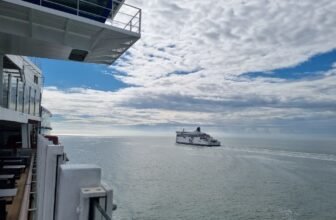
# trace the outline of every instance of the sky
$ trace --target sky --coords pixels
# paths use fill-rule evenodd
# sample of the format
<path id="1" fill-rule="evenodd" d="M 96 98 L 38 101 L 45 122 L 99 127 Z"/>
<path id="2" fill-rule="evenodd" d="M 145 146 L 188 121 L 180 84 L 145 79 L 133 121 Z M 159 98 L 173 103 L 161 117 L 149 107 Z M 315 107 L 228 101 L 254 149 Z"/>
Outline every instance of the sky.
<path id="1" fill-rule="evenodd" d="M 324 0 L 215 0 L 201 1 L 129 0 L 127 3 L 140 7 L 143 13 L 142 38 L 117 61 L 111 66 L 107 66 L 41 59 L 36 60 L 44 72 L 45 84 L 42 104 L 53 113 L 53 134 L 108 135 L 143 134 L 169 134 L 178 129 L 200 126 L 210 131 L 225 134 L 271 136 L 276 135 L 333 136 L 336 132 L 336 1 Z"/>

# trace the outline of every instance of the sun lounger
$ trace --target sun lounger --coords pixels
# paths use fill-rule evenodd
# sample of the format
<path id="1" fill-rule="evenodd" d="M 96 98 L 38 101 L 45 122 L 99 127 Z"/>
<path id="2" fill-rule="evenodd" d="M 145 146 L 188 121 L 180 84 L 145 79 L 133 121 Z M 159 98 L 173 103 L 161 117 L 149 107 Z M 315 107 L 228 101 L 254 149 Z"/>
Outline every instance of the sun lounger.
<path id="1" fill-rule="evenodd" d="M 0 189 L 16 188 L 15 187 L 15 175 L 13 174 L 3 174 L 5 175 L 0 175 Z"/>
<path id="2" fill-rule="evenodd" d="M 12 188 L 14 189 L 0 189 L 0 198 L 7 198 L 5 199 L 9 198 L 12 198 L 16 196 L 17 192 L 17 188 Z"/>

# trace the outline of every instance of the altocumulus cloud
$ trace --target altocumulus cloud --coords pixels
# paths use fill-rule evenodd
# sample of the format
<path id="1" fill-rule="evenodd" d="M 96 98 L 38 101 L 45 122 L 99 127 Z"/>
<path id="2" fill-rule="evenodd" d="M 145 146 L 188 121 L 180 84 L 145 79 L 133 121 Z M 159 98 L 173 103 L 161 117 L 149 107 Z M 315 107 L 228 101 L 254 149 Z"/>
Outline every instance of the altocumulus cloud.
<path id="1" fill-rule="evenodd" d="M 156 0 L 148 1 L 133 0 L 128 2 L 143 8 L 143 29 L 142 38 L 127 54 L 124 59 L 118 60 L 111 70 L 115 77 L 130 86 L 113 92 L 76 88 L 63 90 L 53 87 L 45 88 L 43 104 L 61 118 L 55 122 L 56 130 L 61 132 L 68 126 L 79 131 L 86 126 L 99 126 L 102 130 L 118 126 L 161 125 L 171 125 L 175 126 L 200 124 L 221 128 L 230 132 L 245 130 L 249 132 L 294 132 L 334 133 L 336 117 L 336 69 L 334 63 L 329 70 L 319 73 L 319 77 L 290 80 L 283 78 L 258 77 L 254 78 L 242 77 L 247 72 L 265 72 L 297 65 L 317 54 L 329 52 L 335 48 L 336 30 L 336 18 L 334 14 L 336 2 L 324 0 L 249 0 L 171 1 Z"/>

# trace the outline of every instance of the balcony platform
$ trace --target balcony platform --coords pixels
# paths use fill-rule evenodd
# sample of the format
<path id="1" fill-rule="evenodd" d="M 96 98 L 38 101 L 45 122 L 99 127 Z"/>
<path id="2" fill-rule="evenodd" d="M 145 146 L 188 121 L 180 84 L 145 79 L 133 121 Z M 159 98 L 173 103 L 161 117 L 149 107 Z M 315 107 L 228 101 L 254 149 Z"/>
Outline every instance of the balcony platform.
<path id="1" fill-rule="evenodd" d="M 28 114 L 20 112 L 10 109 L 4 108 L 0 106 L 0 113 L 1 111 L 0 117 L 0 121 L 9 121 L 13 122 L 26 124 L 27 123 L 30 121 L 38 122 L 41 121 L 41 117 Z"/>
<path id="2" fill-rule="evenodd" d="M 140 38 L 141 9 L 125 25 L 114 25 L 115 14 L 104 23 L 80 16 L 19 0 L 2 0 L 0 3 L 0 53 L 18 55 L 85 62 L 92 63 L 107 64 L 111 64 Z M 138 21 L 134 22 L 135 17 Z"/>

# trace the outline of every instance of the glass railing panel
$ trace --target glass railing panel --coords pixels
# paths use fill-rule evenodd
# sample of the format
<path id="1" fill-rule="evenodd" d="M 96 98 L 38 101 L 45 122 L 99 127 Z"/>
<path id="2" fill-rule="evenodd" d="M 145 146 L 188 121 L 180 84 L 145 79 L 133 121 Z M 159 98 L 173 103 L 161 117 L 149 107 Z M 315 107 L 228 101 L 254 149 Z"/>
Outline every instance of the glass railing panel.
<path id="1" fill-rule="evenodd" d="M 0 98 L 2 101 L 1 107 L 9 109 L 15 111 L 40 117 L 41 91 L 40 84 L 31 76 L 40 76 L 40 72 L 33 67 L 35 66 L 28 66 L 31 64 L 29 62 L 25 62 L 23 69 L 10 69 L 6 68 L 3 72 L 2 82 L 2 95 Z M 21 59 L 25 59 L 22 56 Z"/>
<path id="2" fill-rule="evenodd" d="M 0 98 L 2 98 L 3 102 L 2 101 L 3 105 L 2 107 L 7 108 L 8 108 L 8 90 L 9 92 L 8 87 L 9 89 L 8 80 L 8 74 L 5 74 L 4 72 L 3 79 L 3 97 L 1 97 Z"/>
<path id="3" fill-rule="evenodd" d="M 40 116 L 40 92 L 38 91 L 36 91 L 35 107 L 35 116 Z"/>
<path id="4" fill-rule="evenodd" d="M 35 100 L 34 99 L 35 91 L 32 87 L 31 89 L 30 96 L 30 103 L 29 110 L 29 114 L 32 114 L 30 115 L 34 114 L 34 104 Z"/>
<path id="5" fill-rule="evenodd" d="M 67 13 L 90 19 L 99 22 L 133 32 L 140 34 L 141 30 L 141 9 L 128 4 L 122 3 L 125 1 L 119 0 L 22 0 L 24 1 L 39 5 L 61 11 Z"/>
<path id="6" fill-rule="evenodd" d="M 23 94 L 24 96 L 23 91 L 23 83 L 21 82 L 19 82 L 18 93 L 18 100 L 17 107 L 17 111 L 22 112 L 23 106 L 23 97 L 24 99 Z"/>
<path id="7" fill-rule="evenodd" d="M 17 83 L 16 79 L 12 77 L 10 85 L 10 102 L 9 109 L 14 110 L 16 110 L 16 106 L 17 92 Z"/>
<path id="8" fill-rule="evenodd" d="M 29 86 L 25 86 L 24 99 L 24 113 L 28 114 L 29 112 L 29 103 L 30 97 L 29 90 Z"/>
<path id="9" fill-rule="evenodd" d="M 40 90 L 34 86 L 26 85 L 22 82 L 17 79 L 19 78 L 12 77 L 8 74 L 4 74 L 3 79 L 3 97 L 1 97 L 3 101 L 2 107 L 10 109 L 16 111 L 36 116 L 40 116 L 40 109 L 41 99 Z"/>

